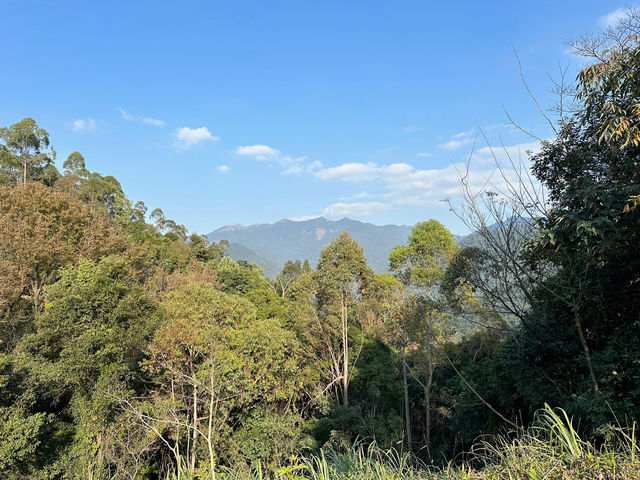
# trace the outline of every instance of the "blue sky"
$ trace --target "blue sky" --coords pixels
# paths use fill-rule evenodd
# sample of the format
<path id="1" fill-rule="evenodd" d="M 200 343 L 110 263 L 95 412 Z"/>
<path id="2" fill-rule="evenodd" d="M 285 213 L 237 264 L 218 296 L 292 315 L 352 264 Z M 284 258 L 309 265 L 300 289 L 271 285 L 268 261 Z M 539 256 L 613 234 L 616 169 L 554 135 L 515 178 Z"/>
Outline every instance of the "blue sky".
<path id="1" fill-rule="evenodd" d="M 456 195 L 455 165 L 469 155 L 474 139 L 479 138 L 472 164 L 479 174 L 490 171 L 490 159 L 478 130 L 482 129 L 491 145 L 505 144 L 514 155 L 532 147 L 531 139 L 509 127 L 504 110 L 544 139 L 550 132 L 522 85 L 514 50 L 518 52 L 528 84 L 545 107 L 553 105 L 550 76 L 558 78 L 558 65 L 568 67 L 572 79 L 582 62 L 568 53 L 565 42 L 586 32 L 600 32 L 626 3 L 608 1 L 540 0 L 430 2 L 424 1 L 262 1 L 59 1 L 0 0 L 0 125 L 8 125 L 28 115 L 49 131 L 61 165 L 68 154 L 76 149 L 85 156 L 89 169 L 118 177 L 130 199 L 163 209 L 167 216 L 202 234 L 228 223 L 248 224 L 323 215 L 333 218 L 349 217 L 376 223 L 410 224 L 437 217 L 458 234 L 465 229 L 439 200 Z"/>

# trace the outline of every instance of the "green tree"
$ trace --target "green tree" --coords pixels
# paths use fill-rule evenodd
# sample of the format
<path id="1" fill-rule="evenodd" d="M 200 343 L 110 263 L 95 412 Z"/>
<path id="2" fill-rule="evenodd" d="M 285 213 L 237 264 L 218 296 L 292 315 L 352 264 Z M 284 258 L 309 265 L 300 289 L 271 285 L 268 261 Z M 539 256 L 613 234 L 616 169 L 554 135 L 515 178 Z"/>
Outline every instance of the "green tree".
<path id="1" fill-rule="evenodd" d="M 348 392 L 351 375 L 350 370 L 351 362 L 355 363 L 355 359 L 350 359 L 349 332 L 349 327 L 354 315 L 352 313 L 354 305 L 373 277 L 373 272 L 367 264 L 363 248 L 344 231 L 322 250 L 316 271 L 316 276 L 318 284 L 318 298 L 321 320 L 321 327 L 320 331 L 325 341 L 331 359 L 332 371 L 332 383 L 342 382 L 342 402 L 344 406 L 349 406 L 349 399 Z"/>
<path id="2" fill-rule="evenodd" d="M 167 318 L 148 349 L 150 357 L 146 367 L 155 384 L 154 394 L 140 402 L 122 398 L 124 408 L 143 426 L 156 434 L 171 452 L 177 465 L 184 465 L 193 475 L 199 468 L 215 478 L 216 466 L 222 457 L 227 459 L 226 442 L 239 420 L 237 416 L 257 406 L 268 407 L 284 415 L 289 405 L 295 405 L 308 384 L 300 375 L 300 346 L 294 334 L 284 328 L 281 320 L 276 318 L 257 318 L 254 306 L 244 298 L 219 291 L 210 283 L 194 282 L 179 287 L 168 293 L 162 304 Z"/>
<path id="3" fill-rule="evenodd" d="M 52 184 L 58 176 L 57 171 L 53 165 L 55 157 L 55 152 L 50 146 L 49 135 L 47 131 L 37 125 L 33 118 L 26 118 L 8 127 L 0 128 L 0 140 L 4 143 L 0 144 L 0 167 L 2 171 L 3 183 L 9 182 L 26 184 L 27 180 L 42 180 L 48 184 Z"/>
<path id="4" fill-rule="evenodd" d="M 303 268 L 300 260 L 292 261 L 287 259 L 281 271 L 273 282 L 271 282 L 271 288 L 283 298 L 287 296 L 290 287 L 297 277 L 299 277 L 303 272 Z"/>
<path id="5" fill-rule="evenodd" d="M 404 283 L 420 288 L 427 301 L 426 323 L 424 333 L 424 341 L 426 357 L 426 376 L 423 386 L 425 398 L 425 428 L 426 446 L 429 450 L 431 443 L 431 390 L 433 382 L 434 365 L 434 345 L 437 341 L 438 330 L 442 332 L 442 321 L 447 317 L 439 303 L 439 287 L 444 279 L 447 265 L 458 249 L 453 236 L 442 224 L 435 220 L 415 224 L 408 239 L 408 245 L 395 247 L 390 254 L 390 268 Z"/>
<path id="6" fill-rule="evenodd" d="M 46 288 L 46 308 L 36 319 L 34 331 L 22 339 L 14 355 L 14 373 L 23 380 L 13 388 L 17 396 L 12 408 L 29 407 L 24 413 L 33 422 L 46 422 L 34 444 L 41 444 L 42 459 L 34 464 L 45 470 L 61 468 L 65 478 L 102 478 L 109 467 L 106 455 L 114 440 L 106 434 L 113 423 L 118 421 L 118 402 L 114 397 L 115 393 L 125 394 L 132 385 L 131 381 L 159 319 L 156 305 L 132 274 L 129 258 L 110 256 L 96 262 L 81 260 L 78 265 L 62 268 L 57 281 Z"/>

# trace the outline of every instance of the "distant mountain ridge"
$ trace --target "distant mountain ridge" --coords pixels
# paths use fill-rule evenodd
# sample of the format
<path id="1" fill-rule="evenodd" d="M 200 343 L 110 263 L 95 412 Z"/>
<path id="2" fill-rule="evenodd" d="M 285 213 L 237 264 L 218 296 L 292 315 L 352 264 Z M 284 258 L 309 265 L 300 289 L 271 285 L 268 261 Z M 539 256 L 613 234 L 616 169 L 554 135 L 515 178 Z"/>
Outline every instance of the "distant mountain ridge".
<path id="1" fill-rule="evenodd" d="M 207 235 L 210 241 L 228 240 L 230 244 L 227 254 L 235 260 L 245 260 L 256 263 L 264 269 L 266 275 L 273 278 L 277 275 L 287 260 L 308 259 L 312 266 L 316 265 L 321 251 L 328 243 L 345 230 L 363 246 L 369 265 L 377 272 L 381 273 L 387 271 L 389 254 L 394 246 L 405 244 L 413 226 L 405 225 L 386 225 L 380 226 L 347 218 L 336 221 L 321 217 L 309 220 L 299 221 L 284 219 L 272 224 L 238 225 L 229 225 L 221 227 Z"/>

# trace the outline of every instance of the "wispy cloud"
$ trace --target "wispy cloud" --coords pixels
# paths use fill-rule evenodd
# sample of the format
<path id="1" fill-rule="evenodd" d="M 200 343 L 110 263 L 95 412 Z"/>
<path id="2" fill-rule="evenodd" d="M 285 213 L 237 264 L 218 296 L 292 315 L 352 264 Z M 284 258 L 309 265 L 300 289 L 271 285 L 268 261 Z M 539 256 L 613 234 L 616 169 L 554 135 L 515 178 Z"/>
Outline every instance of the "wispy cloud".
<path id="1" fill-rule="evenodd" d="M 176 129 L 174 133 L 176 140 L 174 143 L 174 147 L 180 150 L 187 149 L 206 141 L 218 141 L 220 138 L 211 134 L 211 133 L 207 127 L 203 126 L 198 128 L 182 127 Z"/>
<path id="2" fill-rule="evenodd" d="M 166 122 L 155 118 L 142 115 L 134 115 L 129 113 L 122 108 L 117 108 L 121 113 L 123 119 L 130 121 L 147 124 L 158 127 L 162 127 L 166 125 Z"/>
<path id="3" fill-rule="evenodd" d="M 95 120 L 90 118 L 84 119 L 78 119 L 72 122 L 72 128 L 74 132 L 80 132 L 95 131 L 97 126 Z"/>
<path id="4" fill-rule="evenodd" d="M 341 165 L 333 167 L 312 169 L 312 174 L 316 177 L 322 180 L 327 180 L 336 179 L 347 182 L 362 182 L 374 179 L 379 173 L 379 169 L 374 162 L 366 164 L 362 163 L 345 163 Z"/>
<path id="5" fill-rule="evenodd" d="M 444 150 L 452 151 L 458 149 L 469 142 L 465 140 L 452 140 L 438 145 L 438 147 Z"/>
<path id="6" fill-rule="evenodd" d="M 600 16 L 598 22 L 602 28 L 607 28 L 612 27 L 622 20 L 629 16 L 629 9 L 621 7 L 615 10 Z"/>
<path id="7" fill-rule="evenodd" d="M 252 157 L 258 160 L 266 160 L 275 158 L 279 156 L 280 152 L 274 148 L 264 145 L 257 144 L 257 145 L 240 146 L 236 148 L 235 153 L 239 155 Z"/>
<path id="8" fill-rule="evenodd" d="M 220 173 L 224 174 L 230 171 L 230 167 L 227 165 L 220 165 L 217 169 Z"/>
<path id="9" fill-rule="evenodd" d="M 416 155 L 419 157 L 424 157 L 426 158 L 434 156 L 431 153 L 427 152 L 420 152 Z"/>
<path id="10" fill-rule="evenodd" d="M 411 125 L 409 126 L 405 126 L 404 129 L 406 132 L 411 134 L 421 132 L 423 129 L 423 127 Z"/>
<path id="11" fill-rule="evenodd" d="M 322 181 L 338 181 L 357 184 L 366 182 L 369 190 L 347 198 L 343 198 L 322 210 L 322 215 L 333 218 L 347 216 L 357 218 L 366 217 L 382 211 L 409 206 L 438 206 L 445 199 L 450 198 L 455 199 L 460 193 L 460 174 L 466 171 L 471 188 L 478 190 L 489 188 L 498 192 L 507 190 L 507 181 L 517 183 L 519 175 L 526 175 L 526 170 L 530 167 L 529 154 L 539 151 L 539 144 L 534 142 L 503 146 L 487 146 L 476 150 L 472 157 L 468 173 L 464 162 L 453 163 L 441 168 L 421 169 L 408 163 L 396 163 L 385 165 L 380 165 L 373 163 L 347 163 L 330 167 L 317 166 L 304 169 L 307 173 Z M 501 165 L 502 170 L 498 169 L 496 162 Z"/>
<path id="12" fill-rule="evenodd" d="M 474 128 L 471 128 L 470 130 L 457 133 L 451 136 L 451 139 L 461 139 L 469 137 L 475 132 Z"/>
<path id="13" fill-rule="evenodd" d="M 307 156 L 302 156 L 296 157 L 282 154 L 279 150 L 266 145 L 256 144 L 257 145 L 238 146 L 234 152 L 238 155 L 250 157 L 260 161 L 268 161 L 277 162 L 283 169 L 282 174 L 289 175 L 298 175 L 304 173 L 307 169 L 316 167 L 316 163 L 306 164 Z"/>
<path id="14" fill-rule="evenodd" d="M 424 169 L 410 163 L 402 162 L 379 164 L 372 162 L 347 162 L 327 167 L 318 161 L 310 162 L 305 156 L 295 157 L 282 154 L 278 149 L 260 144 L 236 147 L 235 154 L 280 165 L 282 174 L 308 175 L 322 182 L 338 182 L 367 185 L 367 190 L 350 197 L 344 197 L 322 209 L 315 215 L 295 218 L 313 218 L 319 215 L 335 218 L 345 217 L 364 218 L 380 212 L 408 206 L 438 206 L 444 199 L 457 197 L 460 192 L 460 173 L 466 169 L 466 162 L 462 161 L 438 168 Z M 523 172 L 520 168 L 529 169 L 529 153 L 539 152 L 539 144 L 535 142 L 501 146 L 485 146 L 474 151 L 468 173 L 471 188 L 481 189 L 487 187 L 497 191 L 506 191 L 506 181 L 516 182 Z M 450 136 L 451 141 L 472 143 L 475 128 Z M 421 157 L 432 156 L 427 152 L 422 152 Z M 496 161 L 502 166 L 502 171 L 497 168 Z"/>
<path id="15" fill-rule="evenodd" d="M 472 143 L 474 130 L 473 128 L 469 130 L 461 132 L 451 135 L 450 140 L 444 143 L 438 145 L 439 148 L 449 151 L 453 151 L 458 149 L 465 145 Z"/>

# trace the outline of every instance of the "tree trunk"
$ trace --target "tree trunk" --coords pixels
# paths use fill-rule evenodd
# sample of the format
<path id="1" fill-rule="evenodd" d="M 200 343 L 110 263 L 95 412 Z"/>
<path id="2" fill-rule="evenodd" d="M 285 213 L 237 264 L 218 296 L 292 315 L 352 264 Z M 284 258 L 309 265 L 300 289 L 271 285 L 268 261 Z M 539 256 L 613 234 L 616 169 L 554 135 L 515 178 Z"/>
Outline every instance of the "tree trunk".
<path id="1" fill-rule="evenodd" d="M 213 439 L 212 435 L 213 429 L 213 422 L 214 400 L 214 386 L 213 369 L 210 374 L 210 396 L 208 421 L 207 440 L 207 445 L 209 453 L 209 459 L 210 463 L 211 475 L 212 480 L 216 480 L 215 465 L 215 456 L 213 446 Z"/>
<path id="2" fill-rule="evenodd" d="M 197 428 L 198 430 L 197 395 L 197 387 L 194 381 L 193 388 L 193 419 L 192 417 L 193 426 L 191 446 L 190 464 L 189 468 L 191 477 L 194 477 L 197 458 L 196 444 L 197 444 L 198 435 Z M 195 371 L 191 374 L 195 377 Z"/>
<path id="3" fill-rule="evenodd" d="M 34 312 L 37 317 L 41 311 L 42 301 L 43 281 L 42 283 L 36 280 L 34 280 L 31 285 L 31 289 L 34 306 Z"/>
<path id="4" fill-rule="evenodd" d="M 407 375 L 406 352 L 406 332 L 404 326 L 402 328 L 402 371 L 403 379 L 404 401 L 405 424 L 407 444 L 408 451 L 411 453 L 412 449 L 411 427 L 409 401 Z"/>
<path id="5" fill-rule="evenodd" d="M 596 376 L 594 368 L 592 362 L 589 348 L 585 339 L 580 316 L 579 312 L 577 307 L 574 307 L 574 321 L 584 353 L 585 357 L 587 363 L 595 394 L 599 394 L 599 387 Z"/>
<path id="6" fill-rule="evenodd" d="M 433 365 L 431 340 L 433 323 L 433 313 L 430 309 L 427 336 L 427 358 L 428 376 L 424 391 L 425 391 L 425 431 L 427 452 L 430 458 L 431 434 L 431 419 L 430 398 L 430 394 L 433 378 Z"/>
<path id="7" fill-rule="evenodd" d="M 348 375 L 349 371 L 349 367 L 348 363 L 349 359 L 348 331 L 347 326 L 347 313 L 346 296 L 344 292 L 342 292 L 342 321 L 343 363 L 343 406 L 349 406 L 348 393 L 349 379 Z"/>

